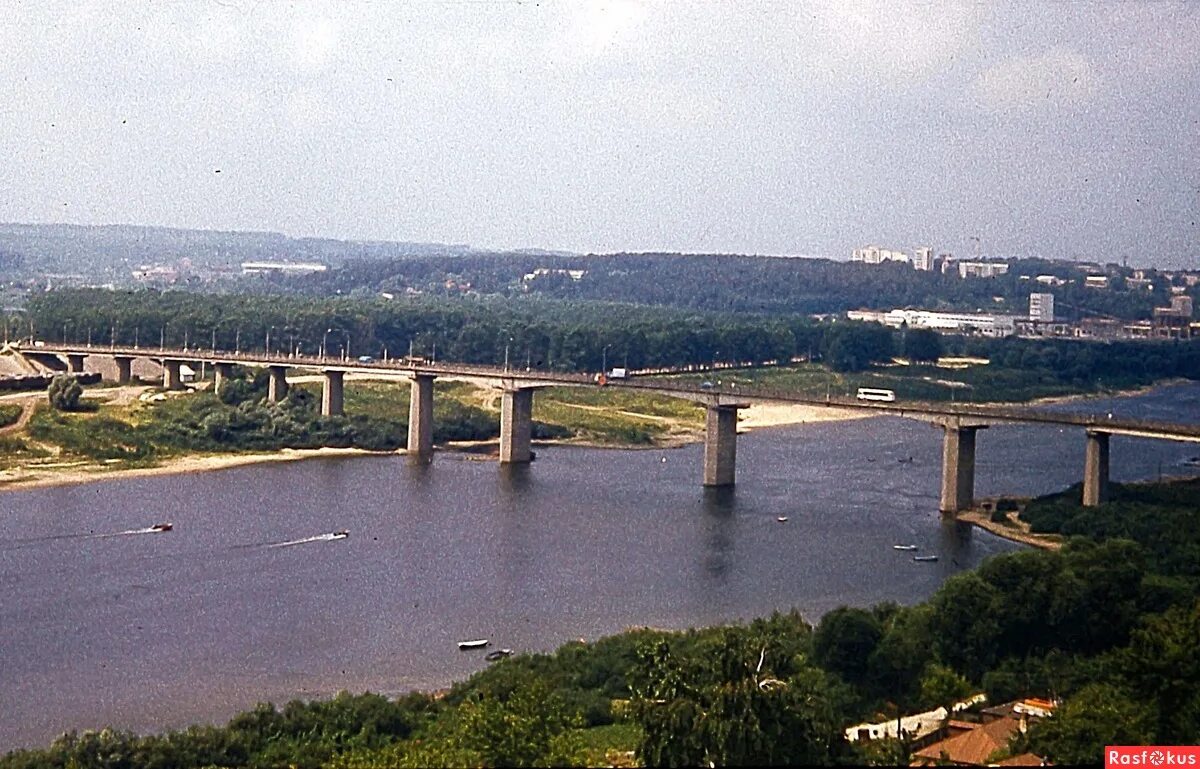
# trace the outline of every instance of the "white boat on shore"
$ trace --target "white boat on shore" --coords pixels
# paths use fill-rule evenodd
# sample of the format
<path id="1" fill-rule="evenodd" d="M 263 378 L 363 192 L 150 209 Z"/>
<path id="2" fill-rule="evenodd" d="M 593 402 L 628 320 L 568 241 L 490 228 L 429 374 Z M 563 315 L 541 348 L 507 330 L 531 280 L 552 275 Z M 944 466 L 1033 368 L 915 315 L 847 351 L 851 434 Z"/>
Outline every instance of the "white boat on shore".
<path id="1" fill-rule="evenodd" d="M 476 639 L 478 640 L 461 641 L 457 643 L 459 649 L 462 650 L 478 649 L 487 647 L 491 642 L 487 639 Z"/>

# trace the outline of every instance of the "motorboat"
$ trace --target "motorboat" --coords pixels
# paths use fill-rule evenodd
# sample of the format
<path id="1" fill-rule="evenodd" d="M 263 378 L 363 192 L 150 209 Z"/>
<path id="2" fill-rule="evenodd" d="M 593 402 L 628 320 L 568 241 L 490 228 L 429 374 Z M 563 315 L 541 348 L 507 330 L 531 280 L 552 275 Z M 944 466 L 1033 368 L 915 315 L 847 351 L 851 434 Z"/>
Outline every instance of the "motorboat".
<path id="1" fill-rule="evenodd" d="M 151 532 L 167 532 L 173 529 L 173 523 L 158 523 L 150 527 Z"/>
<path id="2" fill-rule="evenodd" d="M 485 661 L 493 662 L 511 656 L 514 650 L 506 648 L 502 648 L 497 650 L 492 651 L 485 655 Z"/>
<path id="3" fill-rule="evenodd" d="M 457 643 L 459 650 L 467 650 L 484 648 L 491 644 L 488 639 L 476 639 L 478 640 L 461 641 Z"/>
<path id="4" fill-rule="evenodd" d="M 938 555 L 924 555 L 922 556 L 913 556 L 912 560 L 916 562 L 934 562 L 938 561 Z"/>
<path id="5" fill-rule="evenodd" d="M 788 521 L 790 519 L 786 516 L 779 516 L 776 518 L 777 522 L 783 523 Z"/>
<path id="6" fill-rule="evenodd" d="M 903 551 L 914 551 L 918 549 L 918 546 L 913 544 L 895 544 L 892 546 L 894 550 Z"/>
<path id="7" fill-rule="evenodd" d="M 332 538 L 337 539 L 347 538 L 350 534 L 348 530 L 339 530 L 332 533 Z"/>

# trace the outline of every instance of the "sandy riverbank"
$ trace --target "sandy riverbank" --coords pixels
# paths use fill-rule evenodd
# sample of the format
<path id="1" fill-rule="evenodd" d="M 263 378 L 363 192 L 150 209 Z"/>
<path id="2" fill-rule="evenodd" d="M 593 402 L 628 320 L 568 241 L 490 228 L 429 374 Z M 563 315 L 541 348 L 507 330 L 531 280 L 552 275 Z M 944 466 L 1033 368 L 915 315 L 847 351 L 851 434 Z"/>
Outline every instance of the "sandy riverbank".
<path id="1" fill-rule="evenodd" d="M 1008 513 L 1006 522 L 991 521 L 991 510 L 978 508 L 958 513 L 957 519 L 971 524 L 1002 538 L 1041 549 L 1056 551 L 1062 548 L 1063 539 L 1060 535 L 1032 533 L 1028 524 L 1016 517 L 1014 513 Z"/>
<path id="2" fill-rule="evenodd" d="M 40 467 L 36 465 L 0 471 L 0 491 L 40 488 L 80 484 L 101 480 L 135 478 L 211 471 L 253 464 L 348 456 L 384 456 L 398 452 L 380 452 L 349 448 L 319 448 L 315 449 L 285 449 L 275 452 L 181 456 L 151 467 L 116 469 L 93 463 L 74 463 Z"/>
<path id="3" fill-rule="evenodd" d="M 843 409 L 803 404 L 788 404 L 756 403 L 740 411 L 738 423 L 739 431 L 743 431 L 796 424 L 826 422 L 868 418 L 879 414 L 865 410 Z"/>

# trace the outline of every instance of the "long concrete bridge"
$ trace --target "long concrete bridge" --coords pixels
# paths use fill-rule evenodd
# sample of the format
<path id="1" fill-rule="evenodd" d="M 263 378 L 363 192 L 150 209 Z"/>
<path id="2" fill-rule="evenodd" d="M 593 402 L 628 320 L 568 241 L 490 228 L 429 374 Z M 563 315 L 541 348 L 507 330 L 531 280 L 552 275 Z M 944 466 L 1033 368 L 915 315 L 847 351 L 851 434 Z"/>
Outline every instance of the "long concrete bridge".
<path id="1" fill-rule="evenodd" d="M 236 365 L 266 368 L 269 373 L 268 400 L 275 402 L 287 397 L 289 369 L 317 370 L 323 373 L 322 415 L 342 415 L 344 380 L 346 373 L 391 374 L 411 381 L 408 454 L 426 460 L 433 454 L 433 383 L 438 377 L 478 381 L 502 390 L 499 460 L 507 465 L 531 461 L 532 400 L 535 390 L 555 386 L 634 389 L 691 400 L 707 407 L 703 477 L 704 486 L 732 486 L 735 480 L 737 411 L 754 403 L 780 403 L 865 411 L 921 420 L 941 427 L 944 433 L 940 509 L 947 514 L 971 508 L 974 498 L 976 432 L 993 424 L 1036 423 L 1081 428 L 1087 441 L 1083 474 L 1083 504 L 1094 507 L 1107 499 L 1110 435 L 1121 435 L 1200 443 L 1200 424 L 1181 424 L 1063 412 L 1029 406 L 943 403 L 919 401 L 870 401 L 838 396 L 815 397 L 786 391 L 705 386 L 659 380 L 611 379 L 602 384 L 591 374 L 550 372 L 453 363 L 435 363 L 409 358 L 375 361 L 206 350 L 68 345 L 45 342 L 21 349 L 27 357 L 51 359 L 71 372 L 82 373 L 89 354 L 111 356 L 116 363 L 118 384 L 130 383 L 134 359 L 150 359 L 162 365 L 164 389 L 184 389 L 181 366 L 205 362 L 213 367 L 218 392 Z"/>

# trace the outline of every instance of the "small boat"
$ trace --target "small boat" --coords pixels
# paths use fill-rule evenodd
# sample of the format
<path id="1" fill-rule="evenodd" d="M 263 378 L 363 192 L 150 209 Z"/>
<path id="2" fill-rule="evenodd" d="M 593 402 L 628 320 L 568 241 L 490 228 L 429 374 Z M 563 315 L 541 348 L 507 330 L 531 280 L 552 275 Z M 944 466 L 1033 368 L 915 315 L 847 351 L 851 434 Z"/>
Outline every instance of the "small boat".
<path id="1" fill-rule="evenodd" d="M 492 651 L 485 655 L 485 661 L 493 662 L 511 656 L 514 650 L 506 648 L 496 650 Z"/>
<path id="2" fill-rule="evenodd" d="M 916 562 L 935 562 L 939 559 L 937 555 L 925 555 L 923 556 L 913 556 L 912 560 Z"/>
<path id="3" fill-rule="evenodd" d="M 914 551 L 918 549 L 918 546 L 913 544 L 895 544 L 892 546 L 894 550 L 903 551 Z"/>
<path id="4" fill-rule="evenodd" d="M 348 530 L 340 530 L 332 533 L 332 539 L 339 539 L 346 538 L 350 535 Z"/>
<path id="5" fill-rule="evenodd" d="M 158 523 L 150 527 L 151 532 L 167 532 L 173 529 L 173 523 Z"/>
<path id="6" fill-rule="evenodd" d="M 458 642 L 458 648 L 461 650 L 477 649 L 487 647 L 491 642 L 487 639 L 476 639 L 478 640 L 462 641 Z"/>
<path id="7" fill-rule="evenodd" d="M 786 516 L 779 516 L 776 518 L 777 522 L 783 523 L 788 521 L 790 519 Z"/>

